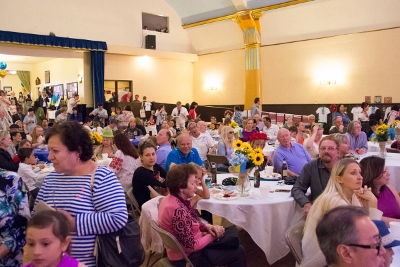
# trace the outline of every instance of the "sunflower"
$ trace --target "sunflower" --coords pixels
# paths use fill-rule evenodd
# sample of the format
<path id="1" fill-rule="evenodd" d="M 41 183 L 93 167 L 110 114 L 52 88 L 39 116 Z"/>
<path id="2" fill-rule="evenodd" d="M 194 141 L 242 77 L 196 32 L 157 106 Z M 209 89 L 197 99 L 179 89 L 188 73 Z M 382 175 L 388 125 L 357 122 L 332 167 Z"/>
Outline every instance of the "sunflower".
<path id="1" fill-rule="evenodd" d="M 256 153 L 263 154 L 263 152 L 261 148 L 257 148 L 253 150 L 255 151 L 254 152 Z"/>
<path id="2" fill-rule="evenodd" d="M 242 144 L 242 149 L 247 151 L 251 151 L 252 149 L 251 145 L 249 143 L 245 142 L 243 143 Z"/>
<path id="3" fill-rule="evenodd" d="M 251 152 L 247 154 L 248 159 L 251 161 L 253 161 L 256 155 L 256 153 L 252 152 Z"/>
<path id="4" fill-rule="evenodd" d="M 233 143 L 233 148 L 237 150 L 240 149 L 242 149 L 243 142 L 240 140 L 235 140 Z"/>
<path id="5" fill-rule="evenodd" d="M 257 166 L 261 165 L 264 161 L 264 156 L 262 155 L 264 154 L 256 153 L 253 161 L 256 166 Z"/>
<path id="6" fill-rule="evenodd" d="M 232 128 L 234 128 L 238 127 L 238 125 L 235 121 L 233 121 L 228 125 Z"/>

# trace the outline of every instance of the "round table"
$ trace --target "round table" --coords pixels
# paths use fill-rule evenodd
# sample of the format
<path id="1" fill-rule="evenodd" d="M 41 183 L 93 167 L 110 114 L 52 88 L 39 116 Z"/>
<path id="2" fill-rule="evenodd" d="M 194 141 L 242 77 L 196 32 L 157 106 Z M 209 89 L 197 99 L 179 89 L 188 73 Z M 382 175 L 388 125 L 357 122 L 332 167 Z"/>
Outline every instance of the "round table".
<path id="1" fill-rule="evenodd" d="M 35 158 L 36 158 L 40 159 L 38 160 L 44 162 L 49 162 L 49 163 L 52 161 L 48 160 L 49 150 L 34 149 L 34 154 Z"/>
<path id="2" fill-rule="evenodd" d="M 264 198 L 258 199 L 250 197 L 243 197 L 233 200 L 221 200 L 214 198 L 200 200 L 195 208 L 205 210 L 227 219 L 234 224 L 241 227 L 247 231 L 254 241 L 264 252 L 269 263 L 272 264 L 286 255 L 290 251 L 285 241 L 285 233 L 290 226 L 303 219 L 304 214 L 300 206 L 296 203 L 289 192 L 278 192 L 270 193 L 268 198 Z M 274 181 L 261 181 L 261 185 L 269 185 L 271 189 L 285 189 L 290 190 L 292 185 L 281 185 Z M 216 179 L 220 184 L 224 178 L 232 177 L 232 174 L 219 174 Z M 259 195 L 259 188 L 252 188 L 250 192 L 255 195 Z"/>

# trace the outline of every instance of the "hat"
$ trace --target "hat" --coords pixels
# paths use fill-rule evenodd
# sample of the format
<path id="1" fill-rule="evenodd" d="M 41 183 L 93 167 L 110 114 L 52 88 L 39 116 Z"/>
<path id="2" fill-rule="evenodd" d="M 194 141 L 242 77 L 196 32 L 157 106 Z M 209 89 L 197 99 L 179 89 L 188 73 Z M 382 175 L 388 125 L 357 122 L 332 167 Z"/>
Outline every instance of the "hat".
<path id="1" fill-rule="evenodd" d="M 105 138 L 112 138 L 114 137 L 113 132 L 112 130 L 106 129 L 107 130 L 103 130 L 103 134 L 102 137 Z"/>
<path id="2" fill-rule="evenodd" d="M 386 248 L 390 248 L 398 246 L 400 246 L 400 241 L 398 240 L 394 240 L 394 239 L 386 225 L 385 222 L 384 222 L 380 220 L 373 220 L 379 231 L 379 235 L 381 236 L 382 240 L 382 245 Z"/>
<path id="3" fill-rule="evenodd" d="M 12 129 L 19 129 L 20 127 L 16 124 L 11 124 L 9 128 Z"/>

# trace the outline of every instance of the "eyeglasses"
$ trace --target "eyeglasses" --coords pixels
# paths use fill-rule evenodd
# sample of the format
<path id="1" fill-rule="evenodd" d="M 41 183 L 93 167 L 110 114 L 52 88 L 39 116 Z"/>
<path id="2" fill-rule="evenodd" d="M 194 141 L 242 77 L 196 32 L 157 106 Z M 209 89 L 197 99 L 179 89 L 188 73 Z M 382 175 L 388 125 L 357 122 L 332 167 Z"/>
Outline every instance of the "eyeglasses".
<path id="1" fill-rule="evenodd" d="M 229 132 L 229 134 L 234 134 L 233 130 L 232 132 Z"/>
<path id="2" fill-rule="evenodd" d="M 367 249 L 377 249 L 377 255 L 379 255 L 380 249 L 382 245 L 382 238 L 383 237 L 379 236 L 379 240 L 377 244 L 369 245 L 352 244 L 347 244 L 347 246 L 351 246 L 356 247 Z"/>
<path id="3" fill-rule="evenodd" d="M 318 150 L 323 151 L 327 151 L 325 150 L 329 151 L 333 151 L 337 149 L 338 148 L 330 147 L 320 147 L 320 149 Z"/>

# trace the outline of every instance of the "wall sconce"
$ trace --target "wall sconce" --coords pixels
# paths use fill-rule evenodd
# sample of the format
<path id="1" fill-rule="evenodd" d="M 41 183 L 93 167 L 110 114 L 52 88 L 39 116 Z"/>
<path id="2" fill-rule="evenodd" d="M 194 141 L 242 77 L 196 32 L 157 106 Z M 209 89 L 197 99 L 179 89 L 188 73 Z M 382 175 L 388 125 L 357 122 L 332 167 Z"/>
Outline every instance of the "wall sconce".
<path id="1" fill-rule="evenodd" d="M 83 78 L 80 74 L 76 75 L 78 76 L 78 82 L 81 83 L 82 83 L 82 78 Z"/>
<path id="2" fill-rule="evenodd" d="M 219 88 L 215 86 L 216 87 L 208 87 L 208 90 L 213 91 L 215 91 L 219 89 Z"/>
<path id="3" fill-rule="evenodd" d="M 335 85 L 336 84 L 336 80 L 321 80 L 320 83 L 322 85 Z"/>

